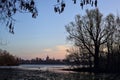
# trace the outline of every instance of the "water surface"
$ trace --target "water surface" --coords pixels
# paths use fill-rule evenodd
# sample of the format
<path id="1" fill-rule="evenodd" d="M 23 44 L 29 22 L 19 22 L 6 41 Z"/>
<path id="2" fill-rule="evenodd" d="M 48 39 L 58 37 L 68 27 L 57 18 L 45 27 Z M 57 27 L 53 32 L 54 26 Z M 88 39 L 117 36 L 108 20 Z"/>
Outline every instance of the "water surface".
<path id="1" fill-rule="evenodd" d="M 12 68 L 8 67 L 3 66 L 5 67 L 3 68 L 0 67 L 0 80 L 120 80 L 120 74 L 99 74 L 89 73 L 85 72 L 87 73 L 81 72 L 73 72 L 65 71 L 67 72 L 61 71 L 61 68 L 65 68 L 69 66 L 61 65 L 21 65 L 19 66 L 12 66 L 10 67 Z"/>

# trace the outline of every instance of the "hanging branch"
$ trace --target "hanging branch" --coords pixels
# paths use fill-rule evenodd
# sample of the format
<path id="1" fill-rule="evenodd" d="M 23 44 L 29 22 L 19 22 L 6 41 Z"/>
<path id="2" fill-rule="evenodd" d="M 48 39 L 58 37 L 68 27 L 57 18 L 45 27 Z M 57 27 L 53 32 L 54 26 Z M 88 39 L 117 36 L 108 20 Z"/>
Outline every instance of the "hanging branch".
<path id="1" fill-rule="evenodd" d="M 57 0 L 57 4 L 55 5 L 54 6 L 54 12 L 57 13 L 58 11 L 59 14 L 63 12 L 65 8 L 66 4 L 64 1 L 65 0 Z M 98 1 L 99 0 L 80 0 L 79 4 L 80 3 L 81 10 L 82 8 L 83 10 L 84 6 L 89 5 L 91 5 L 91 7 L 97 7 Z M 77 2 L 77 0 L 72 0 L 75 5 Z"/>

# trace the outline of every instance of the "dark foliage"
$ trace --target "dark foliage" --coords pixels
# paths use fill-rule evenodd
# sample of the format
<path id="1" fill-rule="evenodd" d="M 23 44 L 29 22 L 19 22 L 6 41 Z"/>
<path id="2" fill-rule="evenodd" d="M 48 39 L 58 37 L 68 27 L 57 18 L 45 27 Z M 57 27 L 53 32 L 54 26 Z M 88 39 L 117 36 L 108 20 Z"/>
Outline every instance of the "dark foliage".
<path id="1" fill-rule="evenodd" d="M 12 55 L 8 52 L 5 50 L 1 50 L 0 48 L 0 66 L 12 66 L 20 64 L 19 63 L 18 58 Z"/>
<path id="2" fill-rule="evenodd" d="M 33 18 L 37 18 L 36 17 L 38 14 L 35 4 L 35 1 L 33 0 L 0 0 L 0 21 L 6 23 L 6 25 L 9 29 L 9 32 L 13 34 L 14 34 L 14 25 L 15 19 L 13 18 L 13 14 L 14 15 L 18 12 L 23 13 L 27 12 L 31 13 Z"/>
<path id="3" fill-rule="evenodd" d="M 66 4 L 64 0 L 57 0 L 57 3 L 54 7 L 54 11 L 59 13 L 59 14 L 63 12 L 65 8 Z M 92 8 L 93 6 L 97 7 L 98 1 L 99 0 L 80 0 L 80 1 L 79 3 L 81 8 L 82 10 L 85 5 L 91 5 Z M 75 5 L 77 2 L 77 0 L 72 0 Z"/>
<path id="4" fill-rule="evenodd" d="M 1 0 L 0 3 L 0 22 L 1 22 L 5 23 L 8 28 L 10 33 L 14 34 L 14 27 L 15 19 L 13 18 L 13 14 L 14 15 L 19 12 L 20 13 L 25 13 L 27 12 L 32 14 L 32 18 L 37 18 L 35 17 L 39 14 L 38 13 L 35 3 L 35 0 Z M 65 10 L 66 4 L 64 0 L 57 0 L 57 4 L 55 5 L 54 6 L 54 11 L 59 13 L 59 14 L 63 12 Z M 80 2 L 79 2 L 82 9 L 84 9 L 82 8 L 86 5 L 91 5 L 92 8 L 93 6 L 97 7 L 97 0 L 80 0 Z M 78 0 L 72 0 L 75 5 L 77 1 Z"/>

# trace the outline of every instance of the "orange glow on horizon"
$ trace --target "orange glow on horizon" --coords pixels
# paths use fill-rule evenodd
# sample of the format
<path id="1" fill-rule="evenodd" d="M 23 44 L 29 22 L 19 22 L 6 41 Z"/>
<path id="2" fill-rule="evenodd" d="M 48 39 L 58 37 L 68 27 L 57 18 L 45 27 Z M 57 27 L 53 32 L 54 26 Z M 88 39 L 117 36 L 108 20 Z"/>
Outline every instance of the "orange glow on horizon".
<path id="1" fill-rule="evenodd" d="M 24 59 L 30 59 L 28 60 L 32 59 L 35 59 L 37 57 L 43 59 L 47 58 L 45 57 L 48 56 L 52 59 L 54 58 L 55 59 L 65 59 L 65 58 L 67 54 L 66 49 L 70 48 L 69 47 L 68 45 L 57 45 L 57 46 L 50 48 L 46 48 L 39 52 L 32 52 L 31 50 L 30 54 L 29 52 L 27 56 L 27 54 L 25 55 L 23 55 L 19 56 L 22 57 Z"/>

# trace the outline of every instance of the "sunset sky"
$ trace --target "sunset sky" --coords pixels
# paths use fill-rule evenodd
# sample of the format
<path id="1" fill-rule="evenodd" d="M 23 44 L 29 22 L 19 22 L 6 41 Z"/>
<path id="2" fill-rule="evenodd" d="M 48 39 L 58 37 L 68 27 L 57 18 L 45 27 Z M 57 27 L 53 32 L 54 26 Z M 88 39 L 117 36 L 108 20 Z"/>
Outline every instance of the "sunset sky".
<path id="1" fill-rule="evenodd" d="M 56 0 L 35 0 L 37 4 L 36 4 L 38 11 L 39 14 L 36 19 L 31 18 L 31 14 L 30 13 L 20 14 L 19 13 L 14 16 L 15 20 L 16 18 L 15 27 L 15 33 L 14 35 L 10 34 L 8 30 L 4 25 L 0 25 L 0 40 L 3 44 L 4 45 L 0 45 L 0 49 L 6 50 L 12 54 L 25 59 L 29 59 L 37 57 L 44 58 L 48 55 L 51 58 L 61 59 L 65 58 L 66 53 L 66 49 L 70 47 L 70 45 L 68 41 L 66 39 L 67 33 L 65 30 L 65 24 L 66 26 L 69 22 L 74 21 L 74 17 L 78 14 L 83 15 L 85 14 L 85 10 L 89 8 L 89 9 L 92 7 L 88 6 L 85 6 L 83 11 L 77 2 L 75 6 L 72 1 L 73 0 L 65 0 L 66 4 L 65 10 L 63 13 L 59 14 L 54 12 L 54 6 L 52 5 L 56 4 Z M 119 14 L 120 16 L 120 0 L 98 0 L 98 7 L 101 13 L 105 14 L 103 15 L 105 16 L 110 13 L 112 13 L 116 15 Z M 93 6 L 92 10 L 94 8 Z"/>

